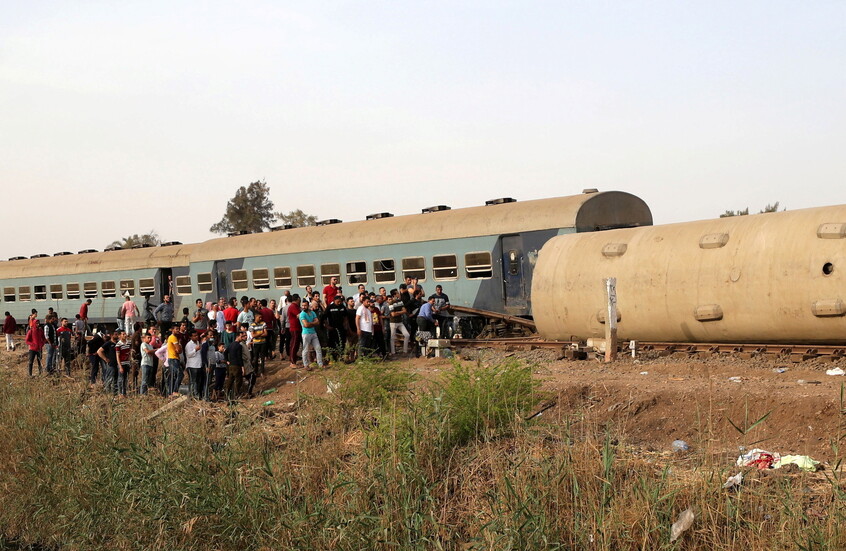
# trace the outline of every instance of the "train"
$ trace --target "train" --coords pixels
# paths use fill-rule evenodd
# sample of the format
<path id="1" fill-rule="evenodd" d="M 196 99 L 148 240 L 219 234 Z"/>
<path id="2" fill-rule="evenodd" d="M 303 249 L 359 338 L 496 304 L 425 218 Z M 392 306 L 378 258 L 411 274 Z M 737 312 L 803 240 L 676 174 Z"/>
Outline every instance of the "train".
<path id="1" fill-rule="evenodd" d="M 216 238 L 193 244 L 170 242 L 158 246 L 98 251 L 93 249 L 13 258 L 0 262 L 0 303 L 21 325 L 34 308 L 42 318 L 49 306 L 60 315 L 72 319 L 86 300 L 93 300 L 88 311 L 89 323 L 113 325 L 125 296 L 130 295 L 142 311 L 158 304 L 172 291 L 176 313 L 187 307 L 193 311 L 195 300 L 216 301 L 218 297 L 246 296 L 278 300 L 283 291 L 302 294 L 307 285 L 319 290 L 334 277 L 339 277 L 344 295 L 352 294 L 363 283 L 368 290 L 397 287 L 407 277 L 416 278 L 429 294 L 440 284 L 455 305 L 531 318 L 533 305 L 530 289 L 539 251 L 551 238 L 572 234 L 649 226 L 653 221 L 649 206 L 637 196 L 625 192 L 588 190 L 578 195 L 523 201 L 507 198 L 493 199 L 480 206 L 452 209 L 444 204 L 422 209 L 419 214 L 396 216 L 382 211 L 358 221 L 322 220 L 316 226 L 296 228 L 278 227 L 269 231 Z"/>
<path id="2" fill-rule="evenodd" d="M 604 279 L 616 277 L 617 333 L 620 340 L 684 343 L 727 343 L 846 344 L 846 205 L 840 205 L 637 228 L 551 238 L 540 251 L 532 282 L 533 316 L 540 335 L 550 340 L 583 340 L 605 337 L 607 299 Z"/>

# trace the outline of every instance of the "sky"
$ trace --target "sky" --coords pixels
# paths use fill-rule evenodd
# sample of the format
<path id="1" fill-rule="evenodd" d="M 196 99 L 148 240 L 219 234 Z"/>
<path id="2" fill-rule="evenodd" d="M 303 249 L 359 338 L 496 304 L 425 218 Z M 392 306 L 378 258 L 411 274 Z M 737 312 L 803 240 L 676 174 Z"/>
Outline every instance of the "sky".
<path id="1" fill-rule="evenodd" d="M 628 191 L 647 201 L 658 224 L 713 218 L 730 208 L 757 211 L 776 201 L 789 210 L 846 202 L 846 2 L 681 2 L 381 1 L 359 2 L 29 1 L 0 0 L 0 218 L 6 237 L 0 241 L 0 258 L 105 247 L 113 240 L 154 230 L 166 241 L 199 242 L 213 237 L 208 228 L 222 218 L 227 200 L 252 181 L 266 181 L 277 211 L 300 209 L 321 219 L 359 220 L 373 212 L 416 213 L 429 205 L 474 206 L 505 195 L 520 200 L 578 194 L 585 188 Z"/>

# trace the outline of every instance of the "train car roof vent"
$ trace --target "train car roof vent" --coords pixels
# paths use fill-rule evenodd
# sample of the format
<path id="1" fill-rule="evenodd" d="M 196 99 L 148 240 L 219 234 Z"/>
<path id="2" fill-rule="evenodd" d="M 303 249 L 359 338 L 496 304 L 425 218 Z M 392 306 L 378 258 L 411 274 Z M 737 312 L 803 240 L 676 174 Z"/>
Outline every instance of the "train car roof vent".
<path id="1" fill-rule="evenodd" d="M 34 259 L 39 258 L 44 258 L 49 257 L 49 255 L 42 253 L 34 255 L 33 254 L 30 258 Z"/>
<path id="2" fill-rule="evenodd" d="M 182 243 L 178 241 L 167 241 L 169 242 L 164 242 L 159 245 L 163 247 L 169 246 L 182 245 Z"/>
<path id="3" fill-rule="evenodd" d="M 110 252 L 114 251 L 121 250 L 124 248 L 120 246 L 112 246 L 104 249 L 104 252 Z"/>
<path id="4" fill-rule="evenodd" d="M 393 217 L 394 216 L 392 213 L 386 212 L 380 212 L 382 213 L 377 213 L 371 214 L 366 216 L 366 220 L 374 220 Z"/>
<path id="5" fill-rule="evenodd" d="M 516 200 L 510 197 L 502 197 L 504 198 L 499 198 L 486 201 L 485 204 L 487 206 L 494 205 L 498 205 L 508 203 L 516 202 Z"/>
<path id="6" fill-rule="evenodd" d="M 433 206 L 426 208 L 422 209 L 422 214 L 451 210 L 451 207 L 450 207 L 446 205 L 435 205 L 437 206 Z"/>
<path id="7" fill-rule="evenodd" d="M 63 252 L 58 252 L 53 254 L 54 257 L 59 256 L 65 256 L 74 254 L 68 251 L 61 251 Z"/>
<path id="8" fill-rule="evenodd" d="M 9 261 L 24 260 L 26 260 L 26 257 L 22 256 L 17 256 L 9 258 Z"/>
<path id="9" fill-rule="evenodd" d="M 342 223 L 342 220 L 336 219 L 328 219 L 320 221 L 319 221 L 315 224 L 318 226 L 323 226 Z"/>
<path id="10" fill-rule="evenodd" d="M 598 193 L 598 189 L 596 188 L 586 188 L 582 190 L 583 195 L 584 194 L 589 194 Z"/>
<path id="11" fill-rule="evenodd" d="M 292 224 L 285 224 L 283 225 L 271 227 L 271 231 L 281 231 L 295 228 Z"/>
<path id="12" fill-rule="evenodd" d="M 247 230 L 241 230 L 239 231 L 229 232 L 226 236 L 231 237 L 242 235 L 250 234 L 251 232 Z"/>
<path id="13" fill-rule="evenodd" d="M 149 243 L 138 243 L 140 244 L 136 244 L 131 247 L 133 249 L 139 249 L 144 248 L 153 247 L 153 245 Z"/>
<path id="14" fill-rule="evenodd" d="M 93 253 L 99 252 L 95 249 L 84 249 L 86 250 L 82 250 L 78 251 L 78 254 L 82 254 Z"/>

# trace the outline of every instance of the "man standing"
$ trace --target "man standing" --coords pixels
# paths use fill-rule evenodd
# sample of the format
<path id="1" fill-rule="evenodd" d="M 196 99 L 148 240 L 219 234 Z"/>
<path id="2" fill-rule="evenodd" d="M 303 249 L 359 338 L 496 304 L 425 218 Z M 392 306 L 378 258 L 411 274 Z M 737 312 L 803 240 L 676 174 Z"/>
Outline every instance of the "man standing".
<path id="1" fill-rule="evenodd" d="M 154 350 L 151 342 L 153 337 L 149 334 L 143 334 L 142 341 L 140 348 L 141 358 L 141 380 L 139 392 L 142 395 L 146 395 L 149 387 L 154 385 L 153 367 L 154 367 L 153 359 L 154 355 Z"/>
<path id="2" fill-rule="evenodd" d="M 404 316 L 407 314 L 404 303 L 397 297 L 392 296 L 388 298 L 389 312 L 390 336 L 390 350 L 392 355 L 396 354 L 396 335 L 399 331 L 403 336 L 403 354 L 408 354 L 409 346 L 410 334 L 404 323 Z"/>
<path id="3" fill-rule="evenodd" d="M 361 300 L 361 304 L 356 311 L 356 326 L 359 343 L 359 356 L 362 357 L 370 354 L 372 350 L 373 322 L 372 312 L 370 311 L 371 303 L 369 296 L 363 295 Z"/>
<path id="4" fill-rule="evenodd" d="M 189 339 L 185 346 L 186 368 L 189 375 L 189 394 L 192 398 L 199 399 L 201 396 L 201 383 L 202 361 L 199 340 L 199 336 L 197 331 L 189 330 L 188 335 Z"/>
<path id="5" fill-rule="evenodd" d="M 308 370 L 310 365 L 309 356 L 309 347 L 315 348 L 316 359 L 319 369 L 324 367 L 321 347 L 317 333 L 316 328 L 319 324 L 316 314 L 312 311 L 308 301 L 302 302 L 302 310 L 298 317 L 300 323 L 302 328 L 303 348 L 303 364 Z"/>
<path id="6" fill-rule="evenodd" d="M 5 311 L 5 318 L 3 327 L 3 331 L 5 335 L 6 341 L 6 350 L 11 351 L 15 350 L 15 345 L 13 340 L 13 336 L 17 330 L 17 326 L 15 318 L 11 315 L 9 311 Z"/>
<path id="7" fill-rule="evenodd" d="M 29 376 L 32 377 L 33 363 L 37 358 L 38 364 L 39 376 L 42 372 L 42 349 L 45 343 L 43 330 L 39 327 L 36 321 L 36 326 L 28 329 L 26 336 L 25 341 L 29 349 L 28 360 L 28 368 Z"/>
<path id="8" fill-rule="evenodd" d="M 328 354 L 334 362 L 341 359 L 346 339 L 347 331 L 347 314 L 342 295 L 336 294 L 333 299 L 333 301 L 327 308 L 322 317 L 322 321 L 328 326 L 327 337 Z"/>
<path id="9" fill-rule="evenodd" d="M 82 320 L 80 314 L 76 314 L 73 324 L 73 330 L 76 341 L 75 354 L 80 355 L 85 353 L 85 324 Z"/>
<path id="10" fill-rule="evenodd" d="M 158 305 L 153 312 L 153 314 L 160 328 L 162 335 L 166 335 L 170 330 L 173 322 L 174 310 L 170 295 L 164 295 L 164 302 Z"/>
<path id="11" fill-rule="evenodd" d="M 140 314 L 137 305 L 132 300 L 128 291 L 125 296 L 125 300 L 121 308 L 121 311 L 123 315 L 124 323 L 124 328 L 128 336 L 131 336 L 134 330 L 134 326 L 137 318 Z"/>
<path id="12" fill-rule="evenodd" d="M 267 340 L 267 324 L 264 322 L 262 313 L 255 314 L 255 321 L 249 326 L 249 330 L 252 336 L 252 351 L 251 355 L 252 361 L 252 374 L 249 391 L 251 394 L 255 379 L 259 375 L 263 375 L 265 368 L 265 348 Z"/>
<path id="13" fill-rule="evenodd" d="M 45 345 L 47 349 L 46 371 L 48 375 L 53 374 L 55 369 L 56 352 L 57 348 L 57 327 L 54 318 L 49 314 L 45 319 L 44 329 Z"/>
<path id="14" fill-rule="evenodd" d="M 323 303 L 328 306 L 332 304 L 335 296 L 339 294 L 340 290 L 338 288 L 338 277 L 334 276 L 330 278 L 330 283 L 324 287 L 322 294 Z"/>
<path id="15" fill-rule="evenodd" d="M 58 354 L 57 369 L 61 368 L 60 362 L 64 361 L 65 371 L 67 376 L 71 376 L 72 346 L 72 338 L 73 332 L 66 317 L 61 319 L 61 325 L 57 330 Z"/>
<path id="16" fill-rule="evenodd" d="M 130 375 L 130 365 L 131 343 L 125 330 L 119 332 L 119 338 L 115 347 L 117 354 L 118 361 L 117 378 L 117 392 L 123 397 L 127 396 L 128 379 Z"/>
<path id="17" fill-rule="evenodd" d="M 230 401 L 234 400 L 239 394 L 242 386 L 244 372 L 243 353 L 243 344 L 244 334 L 238 331 L 234 341 L 225 348 L 224 355 L 227 365 L 228 371 L 224 389 L 224 393 Z"/>
<path id="18" fill-rule="evenodd" d="M 196 309 L 192 321 L 194 328 L 200 338 L 208 330 L 209 324 L 208 310 L 204 308 L 202 299 L 198 299 L 195 301 Z"/>
<path id="19" fill-rule="evenodd" d="M 103 363 L 104 392 L 109 393 L 116 394 L 116 374 L 118 369 L 117 344 L 119 336 L 118 332 L 113 332 L 110 338 L 103 343 L 97 352 L 97 354 Z"/>
<path id="20" fill-rule="evenodd" d="M 167 355 L 170 374 L 170 386 L 169 391 L 171 396 L 179 396 L 179 388 L 184 375 L 181 362 L 180 355 L 182 351 L 182 346 L 180 342 L 179 326 L 171 326 L 171 334 L 167 340 Z"/>
<path id="21" fill-rule="evenodd" d="M 301 341 L 302 329 L 299 319 L 299 314 L 301 313 L 300 298 L 298 294 L 294 294 L 291 298 L 291 302 L 287 309 L 287 313 L 289 336 L 289 347 L 288 351 L 291 368 L 296 369 L 297 355 Z M 303 358 L 304 363 L 307 358 Z"/>

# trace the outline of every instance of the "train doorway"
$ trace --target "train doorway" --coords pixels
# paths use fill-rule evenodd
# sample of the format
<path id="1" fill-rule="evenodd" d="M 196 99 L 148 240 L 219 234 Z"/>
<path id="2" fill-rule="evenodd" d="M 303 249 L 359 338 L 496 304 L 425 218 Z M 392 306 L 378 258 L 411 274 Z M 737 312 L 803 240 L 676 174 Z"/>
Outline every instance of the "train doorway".
<path id="1" fill-rule="evenodd" d="M 162 268 L 160 271 L 160 279 L 159 286 L 160 290 L 159 303 L 164 302 L 164 295 L 171 295 L 171 300 L 175 302 L 175 298 L 173 295 L 174 289 L 174 285 L 172 277 L 172 269 L 168 268 Z"/>
<path id="2" fill-rule="evenodd" d="M 504 305 L 506 312 L 516 315 L 524 314 L 528 305 L 528 299 L 525 278 L 525 261 L 522 236 L 518 235 L 510 235 L 501 237 L 503 287 Z"/>

